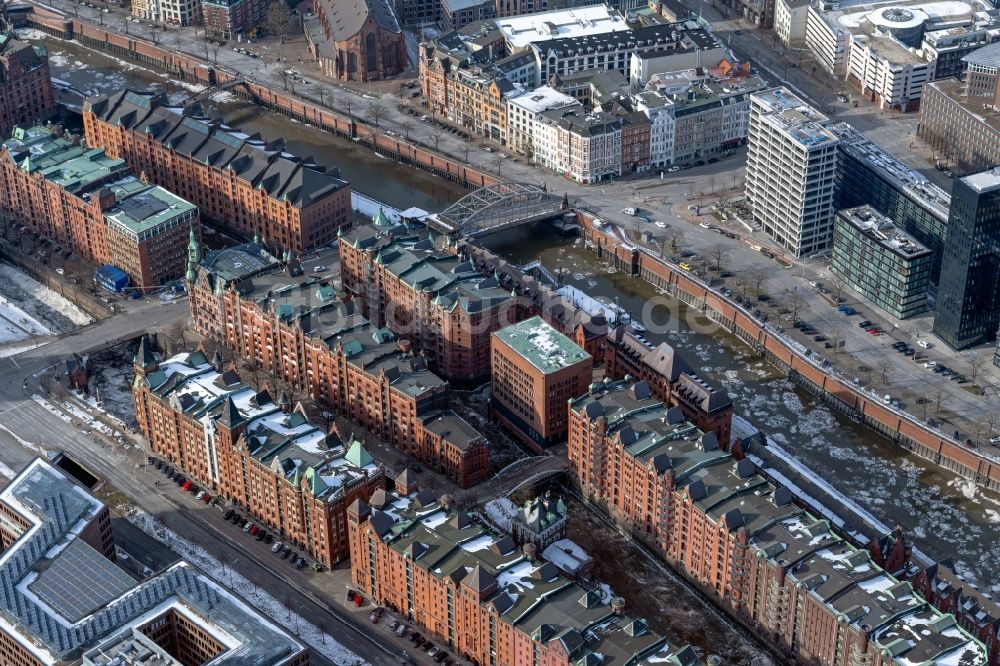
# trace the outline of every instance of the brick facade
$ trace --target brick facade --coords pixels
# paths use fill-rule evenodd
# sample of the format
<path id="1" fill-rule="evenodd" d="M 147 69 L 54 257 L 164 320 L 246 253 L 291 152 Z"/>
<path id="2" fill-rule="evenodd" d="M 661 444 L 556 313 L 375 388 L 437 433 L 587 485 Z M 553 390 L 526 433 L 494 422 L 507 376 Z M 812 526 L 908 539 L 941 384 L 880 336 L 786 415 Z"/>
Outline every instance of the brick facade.
<path id="1" fill-rule="evenodd" d="M 831 532 L 828 522 L 811 517 L 789 490 L 761 478 L 750 458 L 737 461 L 720 449 L 714 433 L 704 433 L 685 419 L 681 408 L 661 404 L 647 383 L 611 382 L 593 387 L 590 393 L 570 403 L 569 465 L 584 495 L 606 508 L 614 519 L 715 601 L 754 629 L 756 634 L 795 663 L 838 666 L 936 662 L 945 655 L 963 663 L 986 664 L 984 647 L 956 625 L 954 618 L 936 611 L 907 584 L 882 570 L 865 549 L 855 547 Z M 927 632 L 912 632 L 916 625 L 927 625 Z"/>
<path id="2" fill-rule="evenodd" d="M 201 4 L 203 13 L 203 21 L 206 31 L 230 39 L 235 38 L 240 35 L 246 35 L 253 29 L 261 24 L 265 20 L 267 3 L 263 0 L 203 0 Z"/>
<path id="3" fill-rule="evenodd" d="M 13 34 L 0 32 L 0 139 L 7 137 L 16 126 L 29 126 L 49 119 L 55 111 L 55 107 L 47 53 L 44 43 L 37 46 L 16 39 Z"/>
<path id="4" fill-rule="evenodd" d="M 318 60 L 324 74 L 341 80 L 364 82 L 381 80 L 403 73 L 408 61 L 405 39 L 390 0 L 312 0 L 322 34 L 318 35 L 307 28 L 306 33 L 311 51 Z"/>
<path id="5" fill-rule="evenodd" d="M 137 421 L 152 450 L 206 489 L 238 505 L 251 518 L 276 531 L 279 538 L 305 550 L 315 560 L 328 567 L 349 557 L 344 509 L 357 498 L 368 498 L 374 490 L 385 486 L 384 471 L 356 441 L 347 446 L 307 422 L 300 407 L 276 404 L 266 390 L 254 391 L 232 370 L 223 369 L 219 358 L 214 366 L 199 352 L 181 355 L 161 362 L 151 352 L 144 337 L 135 361 L 136 378 L 133 395 Z"/>
<path id="6" fill-rule="evenodd" d="M 421 491 L 403 500 L 391 495 L 373 497 L 373 505 L 357 502 L 348 510 L 353 585 L 379 603 L 397 611 L 460 658 L 485 666 L 564 666 L 601 663 L 630 664 L 659 662 L 704 666 L 690 647 L 675 648 L 649 629 L 645 621 L 624 616 L 624 600 L 616 598 L 609 607 L 597 592 L 587 590 L 561 576 L 554 564 L 537 560 L 532 549 L 520 550 L 509 536 L 494 536 L 471 516 L 453 509 L 448 497 Z"/>
<path id="7" fill-rule="evenodd" d="M 733 404 L 726 391 L 712 387 L 706 381 L 696 374 L 669 344 L 663 342 L 654 348 L 640 340 L 626 327 L 618 327 L 608 335 L 604 348 L 605 376 L 617 380 L 629 377 L 647 382 L 656 400 L 681 408 L 685 418 L 704 432 L 714 432 L 722 448 L 729 450 Z"/>
<path id="8" fill-rule="evenodd" d="M 543 453 L 545 448 L 565 439 L 567 430 L 567 401 L 582 394 L 590 383 L 593 373 L 593 359 L 581 348 L 538 317 L 534 317 L 494 333 L 492 344 L 492 375 L 491 384 L 492 414 L 519 439 L 538 453 Z"/>
<path id="9" fill-rule="evenodd" d="M 376 224 L 354 229 L 342 234 L 339 242 L 342 289 L 359 303 L 363 314 L 375 325 L 388 327 L 400 338 L 409 340 L 427 359 L 431 368 L 442 376 L 459 383 L 479 383 L 490 374 L 490 337 L 493 332 L 527 316 L 526 304 L 498 284 L 497 278 L 483 274 L 451 245 L 439 245 L 423 231 Z"/>
<path id="10" fill-rule="evenodd" d="M 351 308 L 330 301 L 313 303 L 312 317 L 295 318 L 286 310 L 269 308 L 268 301 L 258 302 L 252 293 L 240 292 L 243 282 L 214 273 L 210 266 L 220 266 L 216 256 L 209 256 L 198 269 L 188 287 L 192 327 L 294 385 L 376 436 L 451 478 L 464 488 L 475 484 L 488 475 L 488 453 L 486 440 L 470 425 L 448 409 L 447 385 L 427 369 L 425 359 L 412 353 L 408 341 L 396 338 L 388 329 L 376 327 Z M 310 295 L 324 286 L 304 275 L 298 293 Z M 275 266 L 266 266 L 262 271 L 273 275 Z M 266 278 L 258 274 L 256 281 L 263 285 Z M 239 247 L 222 253 L 244 252 Z"/>
<path id="11" fill-rule="evenodd" d="M 83 118 L 87 144 L 103 147 L 110 157 L 124 159 L 136 173 L 199 205 L 203 215 L 244 238 L 259 235 L 274 246 L 299 252 L 334 241 L 338 229 L 350 223 L 351 211 L 349 184 L 306 163 L 303 159 L 283 153 L 281 142 L 269 144 L 236 135 L 208 119 L 182 115 L 162 105 L 154 94 L 125 91 L 113 95 L 86 99 Z"/>
<path id="12" fill-rule="evenodd" d="M 110 159 L 101 151 L 90 151 L 75 137 L 63 135 L 61 130 L 35 127 L 26 130 L 18 128 L 0 151 L 0 207 L 37 232 L 96 264 L 113 264 L 125 272 L 134 287 L 155 287 L 183 277 L 185 261 L 185 249 L 191 233 L 200 239 L 200 221 L 198 209 L 159 188 L 150 187 L 136 180 L 122 161 Z M 119 204 L 134 197 L 178 202 L 177 214 L 155 222 L 133 219 L 140 212 L 124 213 Z M 75 177 L 66 177 L 66 173 L 76 173 Z"/>

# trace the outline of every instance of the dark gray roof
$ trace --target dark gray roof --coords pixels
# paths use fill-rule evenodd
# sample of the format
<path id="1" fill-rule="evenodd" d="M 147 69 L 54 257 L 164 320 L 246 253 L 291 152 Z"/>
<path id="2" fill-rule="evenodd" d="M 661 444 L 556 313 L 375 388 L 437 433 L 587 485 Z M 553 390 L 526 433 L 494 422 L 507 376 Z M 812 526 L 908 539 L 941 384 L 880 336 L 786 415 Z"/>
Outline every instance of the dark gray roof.
<path id="1" fill-rule="evenodd" d="M 0 557 L 0 615 L 18 630 L 11 638 L 46 653 L 50 661 L 75 663 L 83 651 L 122 631 L 155 609 L 173 603 L 180 605 L 211 634 L 215 628 L 231 636 L 232 644 L 212 662 L 220 665 L 273 666 L 302 651 L 302 646 L 233 595 L 184 561 L 140 583 L 125 584 L 127 577 L 108 568 L 115 565 L 94 559 L 101 556 L 76 537 L 105 509 L 102 504 L 45 461 L 36 459 L 7 485 L 0 496 L 2 502 L 32 525 Z M 29 586 L 38 596 L 27 594 L 22 590 L 24 579 L 39 571 L 45 572 Z"/>
<path id="2" fill-rule="evenodd" d="M 969 64 L 973 64 L 991 67 L 1000 67 L 1000 41 L 983 47 L 971 52 L 962 58 L 962 61 Z"/>
<path id="3" fill-rule="evenodd" d="M 185 115 L 182 109 L 162 105 L 155 93 L 125 90 L 116 94 L 87 98 L 83 107 L 103 122 L 130 130 L 147 133 L 177 153 L 220 170 L 232 170 L 242 179 L 265 191 L 273 198 L 285 201 L 298 208 L 308 207 L 346 187 L 347 183 L 316 165 L 284 151 L 282 141 L 266 143 L 258 137 L 245 135 L 208 118 Z"/>
<path id="4" fill-rule="evenodd" d="M 320 0 L 316 9 L 326 15 L 325 25 L 329 28 L 328 38 L 334 41 L 342 41 L 350 39 L 359 33 L 369 15 L 377 25 L 386 30 L 396 33 L 401 33 L 400 25 L 393 8 L 388 0 Z"/>

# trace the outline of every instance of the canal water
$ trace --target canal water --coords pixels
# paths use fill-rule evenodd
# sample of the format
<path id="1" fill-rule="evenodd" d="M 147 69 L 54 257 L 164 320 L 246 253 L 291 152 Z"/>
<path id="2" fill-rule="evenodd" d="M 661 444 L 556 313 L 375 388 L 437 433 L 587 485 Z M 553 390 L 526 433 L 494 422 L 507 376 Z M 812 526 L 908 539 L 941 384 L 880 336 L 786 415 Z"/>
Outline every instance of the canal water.
<path id="1" fill-rule="evenodd" d="M 903 525 L 917 548 L 933 559 L 951 556 L 958 571 L 985 592 L 1000 593 L 1000 549 L 995 540 L 1000 521 L 1000 501 L 968 482 L 904 452 L 888 441 L 831 409 L 788 381 L 763 361 L 750 355 L 744 344 L 673 301 L 668 301 L 649 284 L 608 268 L 577 241 L 573 244 L 543 229 L 499 242 L 493 247 L 509 259 L 523 263 L 539 259 L 564 282 L 620 305 L 641 320 L 645 309 L 646 336 L 653 344 L 665 340 L 676 346 L 707 379 L 726 388 L 735 402 L 736 410 L 845 495 L 855 500 L 888 526 Z M 463 188 L 419 170 L 382 159 L 356 145 L 274 113 L 262 111 L 231 97 L 213 101 L 211 111 L 246 133 L 260 132 L 267 140 L 284 137 L 291 152 L 312 157 L 321 165 L 336 165 L 357 190 L 399 208 L 414 206 L 438 212 L 464 194 Z M 113 92 L 125 87 L 161 90 L 177 102 L 192 91 L 156 73 L 84 49 L 78 45 L 49 39 L 50 61 L 54 77 L 87 91 Z M 651 308 L 649 304 L 659 301 L 667 305 Z"/>
<path id="2" fill-rule="evenodd" d="M 743 416 L 839 491 L 863 507 L 888 527 L 903 526 L 919 551 L 934 559 L 952 557 L 956 569 L 983 591 L 1000 594 L 1000 548 L 995 540 L 1000 523 L 1000 498 L 979 491 L 974 484 L 904 452 L 887 439 L 835 411 L 782 376 L 773 367 L 751 354 L 742 342 L 675 300 L 667 298 L 646 282 L 610 268 L 578 241 L 568 243 L 553 232 L 540 228 L 532 231 L 529 242 L 520 236 L 491 243 L 492 249 L 514 262 L 523 264 L 537 259 L 557 275 L 563 284 L 570 284 L 598 298 L 616 303 L 648 327 L 643 335 L 654 344 L 665 341 L 675 346 L 706 379 L 730 392 L 737 413 Z"/>
<path id="3" fill-rule="evenodd" d="M 305 157 L 312 157 L 317 164 L 328 167 L 339 167 L 344 178 L 350 181 L 354 190 L 400 209 L 416 206 L 432 212 L 439 212 L 466 193 L 463 187 L 422 170 L 379 157 L 349 140 L 344 140 L 276 113 L 264 110 L 224 93 L 204 105 L 209 114 L 248 134 L 258 133 L 267 141 L 284 138 L 288 152 Z M 112 93 L 128 87 L 140 90 L 154 90 L 164 92 L 172 103 L 178 103 L 203 87 L 169 80 L 163 75 L 87 49 L 77 44 L 49 38 L 46 42 L 49 49 L 52 77 L 71 84 L 76 89 L 94 94 Z"/>

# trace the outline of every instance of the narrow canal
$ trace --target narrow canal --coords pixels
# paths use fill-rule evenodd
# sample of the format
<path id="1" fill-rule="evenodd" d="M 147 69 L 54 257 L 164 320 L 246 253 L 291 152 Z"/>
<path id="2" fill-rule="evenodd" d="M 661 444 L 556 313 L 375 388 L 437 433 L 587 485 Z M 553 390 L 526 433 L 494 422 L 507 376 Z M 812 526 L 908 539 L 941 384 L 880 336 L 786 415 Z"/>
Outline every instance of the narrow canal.
<path id="1" fill-rule="evenodd" d="M 666 333 L 646 332 L 653 343 L 665 340 L 678 347 L 705 377 L 729 390 L 739 412 L 844 494 L 859 503 L 889 527 L 903 525 L 918 549 L 935 559 L 951 556 L 958 571 L 983 590 L 1000 594 L 1000 549 L 995 540 L 1000 521 L 1000 502 L 968 482 L 898 449 L 890 442 L 831 409 L 788 381 L 763 361 L 751 356 L 740 341 L 703 321 L 689 318 L 685 309 L 673 301 Z M 212 101 L 210 111 L 246 133 L 258 132 L 268 140 L 283 136 L 291 152 L 312 157 L 320 164 L 338 166 L 357 191 L 400 208 L 415 206 L 438 212 L 465 193 L 461 187 L 416 169 L 385 160 L 353 144 L 276 114 L 260 110 L 231 97 Z M 617 298 L 620 305 L 638 316 L 657 293 L 649 284 L 608 268 L 578 242 L 571 243 L 541 230 L 528 238 L 498 243 L 494 248 L 513 261 L 524 263 L 538 258 L 563 279 L 597 297 Z M 75 44 L 48 39 L 53 76 L 86 91 L 114 92 L 124 87 L 161 90 L 177 102 L 190 91 L 156 73 L 89 51 Z"/>

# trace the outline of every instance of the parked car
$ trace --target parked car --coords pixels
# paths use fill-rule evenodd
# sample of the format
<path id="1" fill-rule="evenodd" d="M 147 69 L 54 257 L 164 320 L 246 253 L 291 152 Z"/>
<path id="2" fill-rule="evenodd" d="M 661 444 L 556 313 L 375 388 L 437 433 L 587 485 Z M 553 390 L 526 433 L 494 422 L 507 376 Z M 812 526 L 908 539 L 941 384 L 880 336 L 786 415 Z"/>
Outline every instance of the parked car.
<path id="1" fill-rule="evenodd" d="M 248 533 L 254 526 L 253 522 L 247 521 L 244 525 L 242 529 L 243 533 Z"/>
<path id="2" fill-rule="evenodd" d="M 281 559 L 287 559 L 291 553 L 291 548 L 290 548 L 286 546 L 281 550 L 280 555 Z"/>
<path id="3" fill-rule="evenodd" d="M 427 655 L 432 658 L 434 658 L 441 650 L 436 646 L 432 646 L 431 648 L 427 650 Z"/>
<path id="4" fill-rule="evenodd" d="M 397 637 L 401 637 L 405 635 L 407 628 L 404 623 L 400 622 L 394 631 Z"/>
<path id="5" fill-rule="evenodd" d="M 872 326 L 872 322 L 869 320 L 862 320 L 862 321 L 858 323 L 858 327 L 864 329 L 868 328 L 868 327 Z"/>
<path id="6" fill-rule="evenodd" d="M 271 548 L 271 553 L 278 553 L 282 548 L 284 544 L 280 541 L 275 541 Z M 352 598 L 350 593 L 349 595 L 349 600 Z"/>
<path id="7" fill-rule="evenodd" d="M 230 508 L 225 511 L 223 515 L 224 520 L 228 520 L 227 521 L 231 519 L 235 512 L 234 510 Z"/>
<path id="8" fill-rule="evenodd" d="M 928 349 L 932 347 L 933 345 L 927 341 L 925 340 L 918 340 L 916 344 L 920 347 L 924 349 Z"/>
<path id="9" fill-rule="evenodd" d="M 928 369 L 933 368 L 938 365 L 936 361 L 925 361 L 927 362 L 923 363 L 923 367 Z"/>

